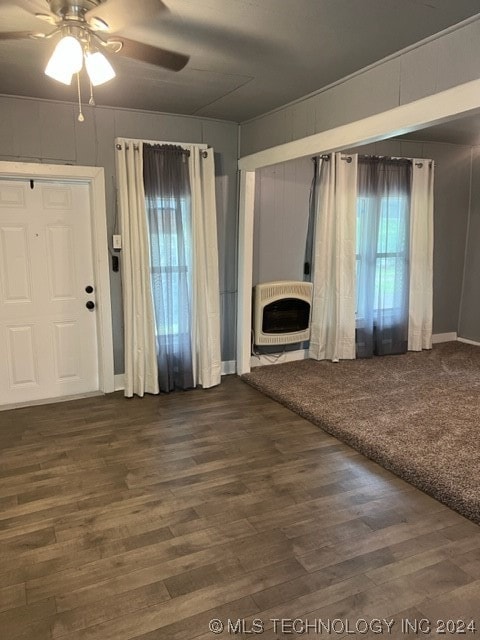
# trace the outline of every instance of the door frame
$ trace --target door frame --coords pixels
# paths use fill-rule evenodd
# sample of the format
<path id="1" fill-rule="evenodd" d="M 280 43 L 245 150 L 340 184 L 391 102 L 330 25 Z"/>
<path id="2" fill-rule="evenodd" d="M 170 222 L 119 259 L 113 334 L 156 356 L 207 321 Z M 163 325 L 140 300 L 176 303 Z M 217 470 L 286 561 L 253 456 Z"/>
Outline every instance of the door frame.
<path id="1" fill-rule="evenodd" d="M 96 292 L 99 392 L 107 393 L 115 391 L 114 384 L 113 342 L 110 286 L 109 269 L 109 261 L 105 191 L 105 180 L 103 167 L 95 167 L 0 161 L 0 177 L 15 179 L 36 179 L 85 183 L 89 186 L 90 197 L 91 239 Z"/>

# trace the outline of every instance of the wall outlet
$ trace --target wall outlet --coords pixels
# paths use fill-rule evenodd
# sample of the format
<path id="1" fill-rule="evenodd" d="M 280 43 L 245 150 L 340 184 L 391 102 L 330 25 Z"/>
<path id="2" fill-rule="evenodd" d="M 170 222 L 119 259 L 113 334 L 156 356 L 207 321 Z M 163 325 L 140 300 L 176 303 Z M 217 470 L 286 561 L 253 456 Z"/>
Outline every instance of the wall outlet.
<path id="1" fill-rule="evenodd" d="M 122 248 L 122 239 L 121 235 L 113 235 L 113 243 L 112 241 L 113 249 L 116 250 L 121 250 Z"/>

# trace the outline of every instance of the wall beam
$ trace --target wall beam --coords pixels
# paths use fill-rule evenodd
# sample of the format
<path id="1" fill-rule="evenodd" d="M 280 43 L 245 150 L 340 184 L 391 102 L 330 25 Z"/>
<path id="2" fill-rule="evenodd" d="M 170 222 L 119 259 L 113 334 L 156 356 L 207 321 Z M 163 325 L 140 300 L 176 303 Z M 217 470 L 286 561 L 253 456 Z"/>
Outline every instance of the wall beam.
<path id="1" fill-rule="evenodd" d="M 277 146 L 240 158 L 239 169 L 248 171 L 310 155 L 326 152 L 337 151 L 397 136 L 452 120 L 459 116 L 478 109 L 480 105 L 480 78 L 426 97 L 362 119 L 297 140 Z"/>
<path id="2" fill-rule="evenodd" d="M 239 213 L 238 294 L 237 339 L 237 373 L 241 375 L 250 371 L 251 340 L 252 288 L 253 254 L 253 235 L 255 188 L 255 171 L 240 171 Z"/>

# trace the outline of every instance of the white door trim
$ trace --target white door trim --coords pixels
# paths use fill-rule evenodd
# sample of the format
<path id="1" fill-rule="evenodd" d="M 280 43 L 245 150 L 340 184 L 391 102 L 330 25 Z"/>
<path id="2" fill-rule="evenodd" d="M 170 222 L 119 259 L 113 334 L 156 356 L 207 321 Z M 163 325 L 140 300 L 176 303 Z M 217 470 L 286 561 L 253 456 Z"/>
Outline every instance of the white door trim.
<path id="1" fill-rule="evenodd" d="M 109 271 L 109 259 L 107 234 L 104 169 L 100 167 L 93 167 L 0 161 L 0 176 L 12 179 L 18 178 L 69 181 L 77 181 L 89 184 L 90 194 L 93 262 L 95 277 L 99 360 L 98 364 L 99 378 L 99 390 L 105 393 L 114 392 L 113 339 Z"/>
<path id="2" fill-rule="evenodd" d="M 458 115 L 480 107 L 480 80 L 477 79 L 438 93 L 350 123 L 297 140 L 280 145 L 240 158 L 238 162 L 240 174 L 238 260 L 237 363 L 237 374 L 249 373 L 251 366 L 250 357 L 252 295 L 251 290 L 253 264 L 251 258 L 253 251 L 253 230 L 255 179 L 255 170 L 267 166 L 306 156 L 336 151 L 389 138 L 453 119 Z"/>

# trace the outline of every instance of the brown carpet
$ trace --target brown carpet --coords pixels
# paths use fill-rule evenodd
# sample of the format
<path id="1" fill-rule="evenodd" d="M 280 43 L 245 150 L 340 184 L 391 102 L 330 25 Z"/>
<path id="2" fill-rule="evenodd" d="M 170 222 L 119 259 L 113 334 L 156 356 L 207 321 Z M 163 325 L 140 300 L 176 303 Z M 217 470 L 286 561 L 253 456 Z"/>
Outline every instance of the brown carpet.
<path id="1" fill-rule="evenodd" d="M 309 360 L 257 368 L 242 377 L 246 382 L 322 428 L 419 488 L 480 524 L 480 348 L 456 342 L 434 345 L 433 351 L 334 363 Z"/>

